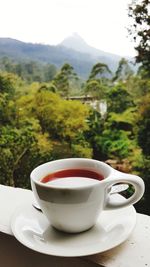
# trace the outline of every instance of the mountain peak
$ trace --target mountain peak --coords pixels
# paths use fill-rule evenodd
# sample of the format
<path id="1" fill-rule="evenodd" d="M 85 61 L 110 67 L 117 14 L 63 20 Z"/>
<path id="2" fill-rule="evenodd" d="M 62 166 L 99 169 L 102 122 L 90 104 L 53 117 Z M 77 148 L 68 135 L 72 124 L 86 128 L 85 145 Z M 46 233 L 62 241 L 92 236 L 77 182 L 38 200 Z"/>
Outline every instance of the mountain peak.
<path id="1" fill-rule="evenodd" d="M 61 43 L 61 45 L 65 46 L 65 47 L 69 48 L 82 52 L 86 52 L 85 49 L 87 49 L 88 45 L 85 41 L 78 33 L 74 32 L 73 34 L 65 38 Z"/>
<path id="2" fill-rule="evenodd" d="M 82 42 L 86 43 L 84 39 L 76 32 L 73 32 L 70 36 L 70 37 Z M 68 36 L 68 38 L 69 38 L 69 37 Z"/>
<path id="3" fill-rule="evenodd" d="M 74 33 L 68 37 L 67 37 L 59 44 L 67 48 L 75 50 L 79 52 L 88 54 L 93 58 L 97 57 L 108 58 L 112 57 L 113 59 L 114 57 L 119 61 L 121 57 L 122 56 L 112 54 L 108 52 L 105 52 L 99 49 L 95 48 L 91 46 L 87 43 L 86 42 L 79 34 L 75 32 L 76 33 Z"/>

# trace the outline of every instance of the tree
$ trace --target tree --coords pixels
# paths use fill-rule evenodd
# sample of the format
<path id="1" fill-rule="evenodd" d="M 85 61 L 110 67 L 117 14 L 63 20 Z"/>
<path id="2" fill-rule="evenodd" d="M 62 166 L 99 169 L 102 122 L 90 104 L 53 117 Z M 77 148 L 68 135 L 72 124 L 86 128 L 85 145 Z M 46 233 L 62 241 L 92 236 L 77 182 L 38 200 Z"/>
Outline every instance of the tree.
<path id="1" fill-rule="evenodd" d="M 60 70 L 60 71 L 56 76 L 54 80 L 55 84 L 57 88 L 60 93 L 61 96 L 66 97 L 68 98 L 71 90 L 70 84 L 70 80 L 71 81 L 75 79 L 76 80 L 78 79 L 77 75 L 74 71 L 73 67 L 70 65 L 71 64 L 65 63 Z"/>
<path id="2" fill-rule="evenodd" d="M 108 93 L 108 111 L 111 112 L 121 113 L 125 111 L 127 108 L 135 106 L 134 105 L 133 100 L 131 96 L 127 91 L 125 85 L 122 83 L 118 83 L 116 86 L 112 87 Z"/>
<path id="3" fill-rule="evenodd" d="M 13 100 L 9 99 L 8 93 L 7 95 L 6 93 L 2 94 L 0 92 L 0 125 L 6 125 L 8 123 L 13 123 L 14 119 L 15 121 L 16 113 L 16 109 L 15 102 Z"/>
<path id="4" fill-rule="evenodd" d="M 150 93 L 150 80 L 142 77 L 141 76 L 139 73 L 136 75 L 132 76 L 124 83 L 127 91 L 132 97 L 134 99 L 134 103 L 138 103 L 141 97 L 145 96 L 149 91 Z"/>
<path id="5" fill-rule="evenodd" d="M 99 149 L 103 155 L 105 155 L 106 158 L 110 158 L 119 159 L 119 161 L 122 159 L 127 158 L 131 152 L 133 145 L 132 147 L 132 143 L 129 137 L 127 132 L 113 127 L 112 128 L 108 127 L 108 129 L 106 128 L 103 132 L 97 143 L 99 145 Z"/>
<path id="6" fill-rule="evenodd" d="M 18 76 L 15 75 L 10 73 L 1 73 L 0 76 L 0 125 L 4 125 L 11 122 L 15 119 L 15 111 L 16 113 L 15 101 L 16 93 L 19 82 Z"/>
<path id="7" fill-rule="evenodd" d="M 33 133 L 29 129 L 23 128 L 21 129 L 13 128 L 10 126 L 0 127 L 0 167 L 1 165 L 0 172 L 0 178 L 1 182 L 4 182 L 3 180 L 5 179 L 5 184 L 13 186 L 15 185 L 14 172 L 18 164 L 22 157 L 27 151 L 30 147 L 33 141 Z"/>
<path id="8" fill-rule="evenodd" d="M 11 60 L 6 56 L 5 56 L 1 58 L 0 61 L 0 68 L 3 72 L 4 71 L 11 73 L 14 72 L 14 62 Z"/>
<path id="9" fill-rule="evenodd" d="M 86 95 L 89 94 L 94 98 L 96 99 L 99 98 L 97 99 L 103 98 L 106 92 L 105 93 L 105 89 L 106 89 L 104 85 L 102 85 L 99 81 L 95 80 L 90 80 L 85 84 L 85 88 L 84 90 Z"/>
<path id="10" fill-rule="evenodd" d="M 130 34 L 132 35 L 134 40 L 136 44 L 135 48 L 138 54 L 137 54 L 136 58 L 136 62 L 142 64 L 142 66 L 146 71 L 147 76 L 150 76 L 150 1 L 148 0 L 133 0 L 130 6 L 129 7 L 129 17 L 131 17 L 133 21 L 129 30 Z"/>
<path id="11" fill-rule="evenodd" d="M 139 144 L 142 149 L 145 156 L 147 157 L 149 156 L 150 158 L 150 93 L 149 93 L 145 96 L 143 96 L 140 102 L 140 103 L 138 111 L 139 112 L 138 121 L 139 130 L 138 131 L 138 140 Z"/>
<path id="12" fill-rule="evenodd" d="M 38 120 L 32 116 L 28 116 L 30 112 L 32 114 L 34 94 L 31 93 L 30 97 L 26 96 L 20 97 L 17 92 L 17 88 L 20 83 L 17 76 L 13 74 L 1 73 L 0 76 L 0 183 L 1 183 L 13 186 L 19 186 L 28 187 L 30 183 L 29 180 L 29 174 L 34 167 L 46 160 L 51 159 L 51 150 L 52 146 L 47 134 L 41 132 L 41 127 Z M 28 114 L 27 113 L 26 108 L 28 108 Z M 24 99 L 21 101 L 22 97 Z M 21 98 L 18 100 L 17 98 Z"/>
<path id="13" fill-rule="evenodd" d="M 119 61 L 118 66 L 118 67 L 115 73 L 115 76 L 113 77 L 113 81 L 120 80 L 124 81 L 130 78 L 133 74 L 133 72 L 128 62 L 125 58 L 123 58 Z"/>
<path id="14" fill-rule="evenodd" d="M 85 155 L 90 157 L 91 153 L 91 149 L 86 141 L 85 141 L 83 133 L 88 127 L 86 120 L 88 116 L 89 112 L 89 106 L 85 105 L 78 101 L 66 100 L 63 99 L 57 94 L 44 89 L 45 90 L 40 90 L 34 94 L 29 94 L 20 98 L 17 102 L 17 106 L 19 121 L 19 125 L 24 125 L 25 121 L 28 117 L 35 122 L 34 129 L 37 124 L 37 129 L 39 126 L 43 134 L 46 133 L 49 135 L 49 138 L 53 145 L 53 157 L 55 158 L 70 156 L 85 156 Z"/>
<path id="15" fill-rule="evenodd" d="M 148 94 L 142 97 L 138 107 L 137 122 L 138 127 L 137 138 L 139 145 L 141 148 L 141 154 L 140 161 L 137 162 L 135 168 L 139 173 L 144 180 L 145 184 L 145 193 L 140 206 L 137 202 L 137 205 L 138 211 L 143 213 L 150 214 L 150 205 L 149 207 L 150 199 L 150 93 L 148 93 Z"/>
<path id="16" fill-rule="evenodd" d="M 39 164 L 52 159 L 52 144 L 47 135 L 43 134 L 34 127 L 34 123 L 25 121 L 23 126 L 19 128 L 13 127 L 11 125 L 0 128 L 0 182 L 7 185 L 25 187 L 30 187 L 29 175 L 32 169 Z"/>
<path id="17" fill-rule="evenodd" d="M 133 153 L 134 142 L 130 140 L 130 131 L 119 125 L 120 121 L 116 123 L 116 118 L 110 114 L 105 122 L 103 122 L 102 123 L 99 112 L 95 118 L 95 112 L 97 111 L 93 110 L 95 111 L 91 111 L 88 122 L 89 126 L 89 130 L 85 131 L 85 135 L 93 150 L 93 157 L 96 159 L 104 161 L 108 159 L 108 158 L 120 160 L 130 156 L 129 155 Z M 122 123 L 123 125 L 123 120 Z"/>
<path id="18" fill-rule="evenodd" d="M 78 101 L 66 100 L 62 99 L 59 95 L 48 91 L 41 91 L 36 94 L 33 102 L 34 108 L 31 107 L 31 102 L 29 102 L 29 106 L 28 111 L 33 111 L 34 116 L 40 121 L 40 124 L 44 132 L 47 131 L 53 139 L 65 140 L 71 143 L 72 141 L 78 134 L 87 129 L 86 116 L 87 118 L 89 110 L 88 106 L 84 105 Z"/>
<path id="19" fill-rule="evenodd" d="M 14 83 L 16 76 L 12 74 L 3 73 L 1 74 L 0 75 L 0 93 L 3 93 L 1 94 L 5 93 L 10 96 L 8 97 L 11 98 L 15 93 L 15 88 Z"/>
<path id="20" fill-rule="evenodd" d="M 92 69 L 89 77 L 89 80 L 96 79 L 98 77 L 100 78 L 105 77 L 109 74 L 111 74 L 111 72 L 109 68 L 106 64 L 102 63 L 98 62 L 100 63 L 95 64 Z"/>
<path id="21" fill-rule="evenodd" d="M 44 69 L 44 81 L 47 82 L 51 81 L 55 76 L 56 74 L 56 67 L 54 65 L 50 64 L 45 64 L 47 65 L 43 67 Z"/>
<path id="22" fill-rule="evenodd" d="M 40 83 L 38 91 L 46 90 L 52 92 L 56 92 L 57 90 L 56 86 L 55 86 L 54 82 L 51 82 L 47 83 Z"/>
<path id="23" fill-rule="evenodd" d="M 0 59 L 0 69 L 7 72 L 16 74 L 24 80 L 30 82 L 34 81 L 43 82 L 48 82 L 52 80 L 56 74 L 56 68 L 54 65 L 50 64 L 45 64 L 35 61 L 26 61 L 18 62 L 14 61 L 7 57 L 2 57 L 4 58 Z"/>
<path id="24" fill-rule="evenodd" d="M 104 129 L 104 125 L 102 122 L 101 118 L 100 113 L 93 109 L 91 109 L 89 115 L 87 122 L 89 127 L 84 133 L 86 141 L 89 142 L 93 151 L 93 158 L 96 159 L 104 161 L 107 158 L 106 155 L 103 154 L 100 146 L 99 145 L 99 139 L 101 139 L 102 133 Z"/>
<path id="25" fill-rule="evenodd" d="M 111 72 L 106 64 L 102 63 L 98 62 L 100 63 L 95 64 L 92 68 L 91 72 L 87 81 L 84 88 L 85 94 L 90 94 L 93 98 L 98 99 L 100 99 L 105 98 L 107 90 L 108 90 L 108 79 L 106 78 L 108 74 L 111 74 Z"/>

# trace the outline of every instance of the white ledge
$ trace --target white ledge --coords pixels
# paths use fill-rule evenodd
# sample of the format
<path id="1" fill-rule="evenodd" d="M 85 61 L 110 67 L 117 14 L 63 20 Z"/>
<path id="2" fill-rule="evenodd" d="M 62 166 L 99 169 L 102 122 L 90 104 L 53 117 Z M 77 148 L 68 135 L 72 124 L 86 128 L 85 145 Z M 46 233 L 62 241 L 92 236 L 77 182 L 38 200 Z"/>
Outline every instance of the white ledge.
<path id="1" fill-rule="evenodd" d="M 115 267 L 150 267 L 150 254 L 149 250 L 150 246 L 150 216 L 145 215 L 137 213 L 137 221 L 136 226 L 130 237 L 126 241 L 120 245 L 106 252 L 101 253 L 94 255 L 86 257 L 76 258 L 66 258 L 49 256 L 38 253 L 31 250 L 25 247 L 16 240 L 13 236 L 10 225 L 11 217 L 17 207 L 27 202 L 32 203 L 33 199 L 32 191 L 19 188 L 14 188 L 0 185 L 0 233 L 0 259 L 2 266 L 7 267 L 29 267 L 27 266 L 46 267 L 52 266 L 55 267 L 69 267 L 70 265 L 73 267 L 92 267 L 96 266 Z"/>

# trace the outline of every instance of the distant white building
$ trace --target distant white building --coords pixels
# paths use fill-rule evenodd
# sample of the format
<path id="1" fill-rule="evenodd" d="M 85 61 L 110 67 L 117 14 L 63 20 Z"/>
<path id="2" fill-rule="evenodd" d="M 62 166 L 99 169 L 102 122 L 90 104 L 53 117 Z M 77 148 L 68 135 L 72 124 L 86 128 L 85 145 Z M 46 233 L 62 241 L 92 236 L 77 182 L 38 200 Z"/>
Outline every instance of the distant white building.
<path id="1" fill-rule="evenodd" d="M 82 96 L 73 96 L 69 97 L 69 100 L 78 100 L 82 102 L 83 103 L 89 104 L 92 108 L 96 110 L 100 113 L 102 118 L 105 118 L 107 113 L 107 101 L 105 99 L 97 100 L 93 97 L 89 95 L 84 95 Z"/>

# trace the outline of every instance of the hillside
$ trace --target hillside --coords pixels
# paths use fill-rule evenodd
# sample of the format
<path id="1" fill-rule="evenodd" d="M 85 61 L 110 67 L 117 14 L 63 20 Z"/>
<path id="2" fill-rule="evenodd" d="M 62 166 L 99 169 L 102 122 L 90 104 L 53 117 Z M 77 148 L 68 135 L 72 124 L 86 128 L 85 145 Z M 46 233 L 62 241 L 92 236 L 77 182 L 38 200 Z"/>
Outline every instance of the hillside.
<path id="1" fill-rule="evenodd" d="M 90 72 L 92 67 L 95 63 L 100 62 L 106 63 L 113 72 L 116 70 L 119 61 L 121 57 L 119 56 L 104 52 L 100 50 L 93 48 L 86 43 L 80 36 L 74 35 L 74 36 L 67 38 L 60 44 L 55 46 L 49 45 L 27 43 L 13 39 L 9 38 L 0 38 L 0 58 L 5 56 L 9 57 L 15 61 L 37 61 L 41 63 L 47 63 L 54 64 L 58 68 L 62 66 L 66 61 L 73 66 L 78 75 L 82 77 L 87 78 Z"/>

